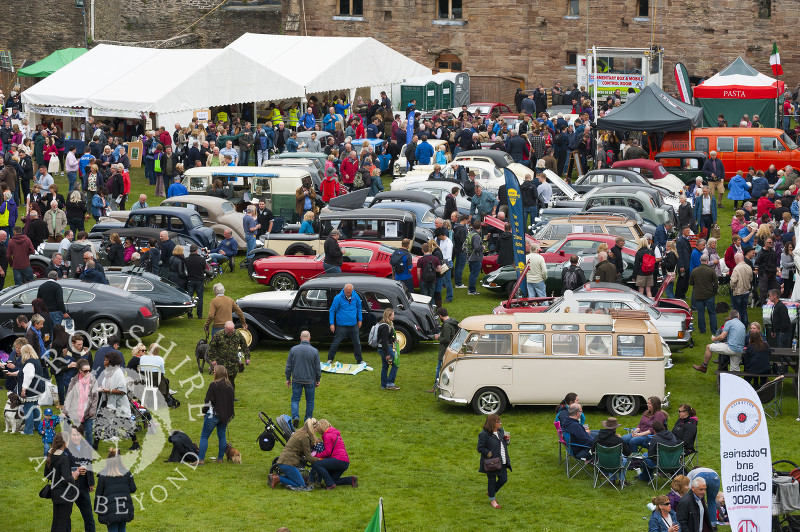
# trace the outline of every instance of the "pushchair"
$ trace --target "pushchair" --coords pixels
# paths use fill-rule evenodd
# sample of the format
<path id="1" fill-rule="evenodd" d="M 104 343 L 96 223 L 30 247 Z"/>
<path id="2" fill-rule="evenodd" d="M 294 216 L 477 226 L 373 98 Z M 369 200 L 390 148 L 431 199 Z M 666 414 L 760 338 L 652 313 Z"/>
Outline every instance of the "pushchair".
<path id="1" fill-rule="evenodd" d="M 800 515 L 792 512 L 800 511 L 800 469 L 795 463 L 788 460 L 773 461 L 773 481 L 772 530 L 776 532 L 795 532 L 800 531 Z M 780 464 L 787 464 L 792 467 L 787 471 L 780 471 L 775 467 Z"/>
<path id="2" fill-rule="evenodd" d="M 264 425 L 264 430 L 258 438 L 258 444 L 262 451 L 271 451 L 276 441 L 284 448 L 294 430 L 291 417 L 288 415 L 280 415 L 274 421 L 262 411 L 259 411 L 258 417 Z M 309 479 L 310 471 L 306 464 L 298 469 L 306 485 L 310 484 Z M 280 475 L 279 466 L 277 463 L 278 456 L 276 456 L 271 463 L 268 473 Z"/>
<path id="3" fill-rule="evenodd" d="M 115 441 L 132 437 L 135 433 L 140 432 L 146 429 L 151 425 L 152 417 L 148 409 L 141 404 L 128 393 L 126 396 L 128 400 L 130 408 L 130 416 L 125 418 L 117 416 L 112 412 L 103 407 L 99 408 L 94 426 L 94 436 L 95 440 Z"/>

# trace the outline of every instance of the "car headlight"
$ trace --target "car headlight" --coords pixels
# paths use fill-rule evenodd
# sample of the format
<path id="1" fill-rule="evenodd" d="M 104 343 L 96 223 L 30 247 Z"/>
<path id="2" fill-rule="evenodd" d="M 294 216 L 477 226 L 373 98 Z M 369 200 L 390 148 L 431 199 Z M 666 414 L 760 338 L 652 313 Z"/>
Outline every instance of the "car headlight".
<path id="1" fill-rule="evenodd" d="M 449 385 L 450 381 L 450 379 L 446 372 L 445 374 L 444 371 L 441 376 L 441 381 L 445 386 Z"/>

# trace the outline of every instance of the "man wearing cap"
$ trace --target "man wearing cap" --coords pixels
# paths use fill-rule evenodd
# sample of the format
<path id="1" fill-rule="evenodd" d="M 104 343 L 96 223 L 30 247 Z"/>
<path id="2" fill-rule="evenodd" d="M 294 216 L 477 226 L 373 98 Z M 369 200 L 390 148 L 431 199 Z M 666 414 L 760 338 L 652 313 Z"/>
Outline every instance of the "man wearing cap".
<path id="1" fill-rule="evenodd" d="M 716 197 L 718 207 L 722 207 L 722 195 L 724 191 L 724 182 L 725 170 L 722 161 L 718 159 L 716 150 L 709 153 L 710 157 L 704 164 L 702 170 L 705 175 L 712 198 Z"/>
<path id="2" fill-rule="evenodd" d="M 181 177 L 177 175 L 173 179 L 173 183 L 169 187 L 167 191 L 167 198 L 175 196 L 180 196 L 188 194 L 188 190 L 181 182 Z"/>
<path id="3" fill-rule="evenodd" d="M 625 467 L 628 461 L 628 457 L 631 453 L 630 446 L 616 433 L 616 429 L 620 426 L 616 417 L 610 417 L 600 423 L 602 427 L 598 432 L 593 444 L 593 452 L 598 445 L 609 448 L 621 445 L 623 458 L 622 466 Z M 611 478 L 612 482 L 624 482 L 624 472 L 616 474 Z"/>

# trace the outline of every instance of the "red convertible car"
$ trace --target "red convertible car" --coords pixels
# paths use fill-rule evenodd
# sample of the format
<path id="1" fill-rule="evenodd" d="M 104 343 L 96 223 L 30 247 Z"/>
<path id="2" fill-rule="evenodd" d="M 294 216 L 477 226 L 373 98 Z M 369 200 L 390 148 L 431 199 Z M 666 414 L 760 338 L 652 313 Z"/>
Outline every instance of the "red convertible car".
<path id="1" fill-rule="evenodd" d="M 252 277 L 261 284 L 270 286 L 276 290 L 294 290 L 306 282 L 324 273 L 323 262 L 324 254 L 314 256 L 293 255 L 289 256 L 271 256 L 259 259 L 254 262 L 254 271 Z M 390 258 L 395 248 L 376 242 L 351 240 L 339 242 L 344 255 L 342 269 L 342 273 L 356 273 L 372 275 L 379 277 L 392 278 L 393 274 Z M 415 286 L 418 284 L 416 269 L 417 256 L 412 256 L 413 265 L 412 270 Z"/>

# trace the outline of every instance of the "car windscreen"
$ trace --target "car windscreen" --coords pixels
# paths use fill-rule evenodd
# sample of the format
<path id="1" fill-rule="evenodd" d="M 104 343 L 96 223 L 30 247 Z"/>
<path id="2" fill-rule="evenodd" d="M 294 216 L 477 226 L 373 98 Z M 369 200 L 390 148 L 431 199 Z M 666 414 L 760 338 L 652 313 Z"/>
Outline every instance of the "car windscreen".
<path id="1" fill-rule="evenodd" d="M 235 211 L 235 207 L 232 203 L 228 201 L 223 201 L 220 205 L 223 214 L 227 214 L 227 213 Z"/>
<path id="2" fill-rule="evenodd" d="M 783 133 L 781 136 L 782 141 L 786 144 L 787 147 L 791 150 L 797 149 L 798 147 L 786 133 Z"/>

